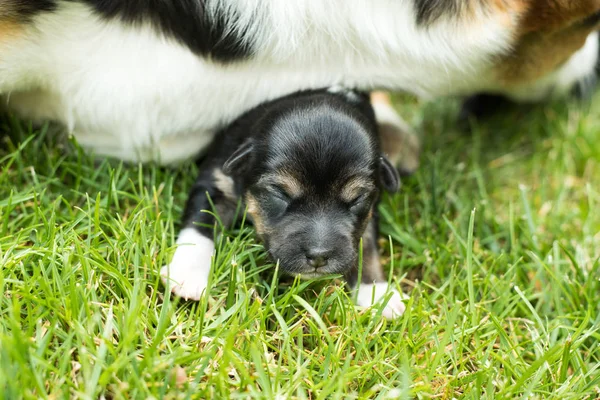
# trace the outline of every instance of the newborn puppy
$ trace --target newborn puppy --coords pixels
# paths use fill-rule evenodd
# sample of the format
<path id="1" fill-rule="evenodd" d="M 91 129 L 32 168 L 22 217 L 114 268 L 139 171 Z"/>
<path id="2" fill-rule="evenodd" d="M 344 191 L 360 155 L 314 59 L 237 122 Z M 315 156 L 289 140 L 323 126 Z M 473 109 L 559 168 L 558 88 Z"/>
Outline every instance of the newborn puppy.
<path id="1" fill-rule="evenodd" d="M 211 201 L 224 224 L 232 224 L 239 198 L 243 202 L 259 236 L 271 257 L 279 262 L 280 270 L 291 275 L 312 278 L 330 274 L 342 274 L 352 288 L 358 287 L 358 305 L 369 306 L 385 295 L 388 289 L 387 281 L 380 264 L 377 243 L 378 228 L 377 217 L 378 200 L 382 190 L 397 191 L 400 183 L 397 171 L 381 152 L 374 112 L 367 94 L 341 89 L 330 89 L 296 93 L 262 105 L 248 112 L 218 134 L 200 168 L 200 174 L 190 194 L 183 216 L 183 228 L 177 241 L 178 247 L 171 263 L 161 269 L 163 280 L 177 296 L 198 300 L 207 284 L 214 249 L 213 236 L 214 216 L 205 210 L 211 210 Z M 392 289 L 393 293 L 382 314 L 389 319 L 399 315 L 405 310 L 401 294 Z M 363 241 L 363 263 L 361 281 L 359 286 L 358 254 L 361 237 Z"/>

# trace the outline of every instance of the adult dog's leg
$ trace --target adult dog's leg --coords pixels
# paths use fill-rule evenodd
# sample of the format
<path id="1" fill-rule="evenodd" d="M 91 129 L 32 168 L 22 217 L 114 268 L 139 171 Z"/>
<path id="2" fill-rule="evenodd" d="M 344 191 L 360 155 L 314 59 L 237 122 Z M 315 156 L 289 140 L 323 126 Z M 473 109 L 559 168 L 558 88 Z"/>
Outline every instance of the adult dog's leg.
<path id="1" fill-rule="evenodd" d="M 392 105 L 390 97 L 386 92 L 374 91 L 371 95 L 371 101 L 375 114 L 378 125 L 380 139 L 383 152 L 387 155 L 389 160 L 398 168 L 401 174 L 405 175 L 409 175 L 416 171 L 419 165 L 419 159 L 421 144 L 420 139 L 413 130 L 399 115 Z"/>

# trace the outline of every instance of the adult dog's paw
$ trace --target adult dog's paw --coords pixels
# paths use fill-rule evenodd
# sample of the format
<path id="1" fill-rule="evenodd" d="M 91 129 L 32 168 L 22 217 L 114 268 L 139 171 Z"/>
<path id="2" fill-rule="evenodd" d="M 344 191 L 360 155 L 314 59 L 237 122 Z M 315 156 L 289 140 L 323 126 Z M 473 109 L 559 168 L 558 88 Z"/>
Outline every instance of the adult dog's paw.
<path id="1" fill-rule="evenodd" d="M 407 298 L 406 296 L 395 289 L 389 286 L 387 282 L 376 282 L 378 283 L 369 284 L 361 283 L 357 295 L 357 305 L 364 307 L 371 307 L 386 297 L 387 291 L 391 292 L 391 296 L 387 302 L 383 307 L 382 316 L 388 319 L 394 319 L 401 316 L 404 312 L 406 307 L 403 300 Z"/>
<path id="2" fill-rule="evenodd" d="M 200 300 L 208 284 L 209 275 L 211 267 L 211 263 L 215 248 L 212 240 L 202 235 L 192 228 L 185 228 L 181 232 L 177 240 L 177 248 L 170 264 L 163 267 L 160 272 L 162 281 L 176 296 L 189 300 Z"/>

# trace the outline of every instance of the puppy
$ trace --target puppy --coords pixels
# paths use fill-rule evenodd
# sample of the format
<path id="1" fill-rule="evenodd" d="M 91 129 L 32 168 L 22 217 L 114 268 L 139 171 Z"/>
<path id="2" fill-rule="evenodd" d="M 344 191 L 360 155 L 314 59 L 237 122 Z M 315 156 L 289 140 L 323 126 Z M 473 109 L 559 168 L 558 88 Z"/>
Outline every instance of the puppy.
<path id="1" fill-rule="evenodd" d="M 257 104 L 298 91 L 341 84 L 366 90 L 381 88 L 406 91 L 421 96 L 467 95 L 476 93 L 501 94 L 520 101 L 536 101 L 566 93 L 581 82 L 591 82 L 598 56 L 598 22 L 600 18 L 600 0 L 375 0 L 350 2 L 346 0 L 153 0 L 135 1 L 113 0 L 0 0 L 0 104 L 26 118 L 61 122 L 85 149 L 130 161 L 156 161 L 166 164 L 194 157 L 208 146 L 217 130 Z"/>
<path id="2" fill-rule="evenodd" d="M 230 224 L 241 199 L 267 251 L 284 273 L 309 278 L 332 274 L 342 274 L 352 288 L 358 286 L 358 305 L 369 306 L 386 294 L 388 284 L 379 261 L 377 238 L 378 233 L 377 210 L 378 199 L 382 190 L 394 192 L 400 187 L 398 172 L 382 153 L 379 145 L 374 111 L 366 94 L 347 90 L 330 89 L 296 93 L 252 109 L 219 133 L 200 167 L 200 174 L 190 194 L 183 217 L 183 228 L 177 241 L 179 245 L 170 265 L 161 270 L 162 278 L 175 294 L 188 299 L 198 300 L 207 284 L 214 247 L 212 238 L 215 219 L 211 211 L 211 201 L 224 224 Z M 403 313 L 404 307 L 401 294 L 392 289 L 392 296 L 382 313 L 390 319 Z M 358 250 L 362 238 L 363 263 L 361 281 L 359 286 Z"/>

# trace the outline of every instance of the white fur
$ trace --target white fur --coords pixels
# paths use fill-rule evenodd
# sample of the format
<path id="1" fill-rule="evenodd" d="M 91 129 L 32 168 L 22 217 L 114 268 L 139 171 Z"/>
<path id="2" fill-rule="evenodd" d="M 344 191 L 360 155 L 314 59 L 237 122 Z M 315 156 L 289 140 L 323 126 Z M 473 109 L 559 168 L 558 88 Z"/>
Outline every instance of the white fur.
<path id="1" fill-rule="evenodd" d="M 99 153 L 133 161 L 157 160 L 163 163 L 170 163 L 190 157 L 206 147 L 218 127 L 259 103 L 297 90 L 340 84 L 358 88 L 388 87 L 424 95 L 443 95 L 477 88 L 484 79 L 490 57 L 510 47 L 510 32 L 494 17 L 481 16 L 467 25 L 442 20 L 428 29 L 417 27 L 411 1 L 385 0 L 361 1 L 349 6 L 346 0 L 258 0 L 236 1 L 208 1 L 209 8 L 224 3 L 241 15 L 239 29 L 256 34 L 257 53 L 248 61 L 222 65 L 194 55 L 187 47 L 163 36 L 146 26 L 128 27 L 116 20 L 103 21 L 81 3 L 62 2 L 57 12 L 40 14 L 18 39 L 0 40 L 0 90 L 8 106 L 28 118 L 61 121 L 83 146 Z"/>
<path id="2" fill-rule="evenodd" d="M 352 102 L 357 103 L 361 101 L 361 97 L 359 95 L 354 89 L 346 87 L 339 85 L 334 85 L 327 89 L 327 92 L 340 95 L 344 97 L 348 102 Z"/>
<path id="3" fill-rule="evenodd" d="M 361 283 L 358 289 L 356 304 L 362 307 L 370 307 L 377 303 L 384 298 L 388 292 L 391 292 L 391 296 L 383 308 L 381 315 L 387 319 L 393 319 L 402 315 L 405 310 L 405 303 L 402 301 L 408 297 L 389 286 L 387 282 L 378 282 L 371 284 Z"/>
<path id="4" fill-rule="evenodd" d="M 162 268 L 160 272 L 164 284 L 171 289 L 174 294 L 180 297 L 191 300 L 200 300 L 200 299 L 208 284 L 209 275 L 211 268 L 212 257 L 215 251 L 214 242 L 210 239 L 202 235 L 192 228 L 186 228 L 181 231 L 177 240 L 177 248 L 170 264 Z"/>

